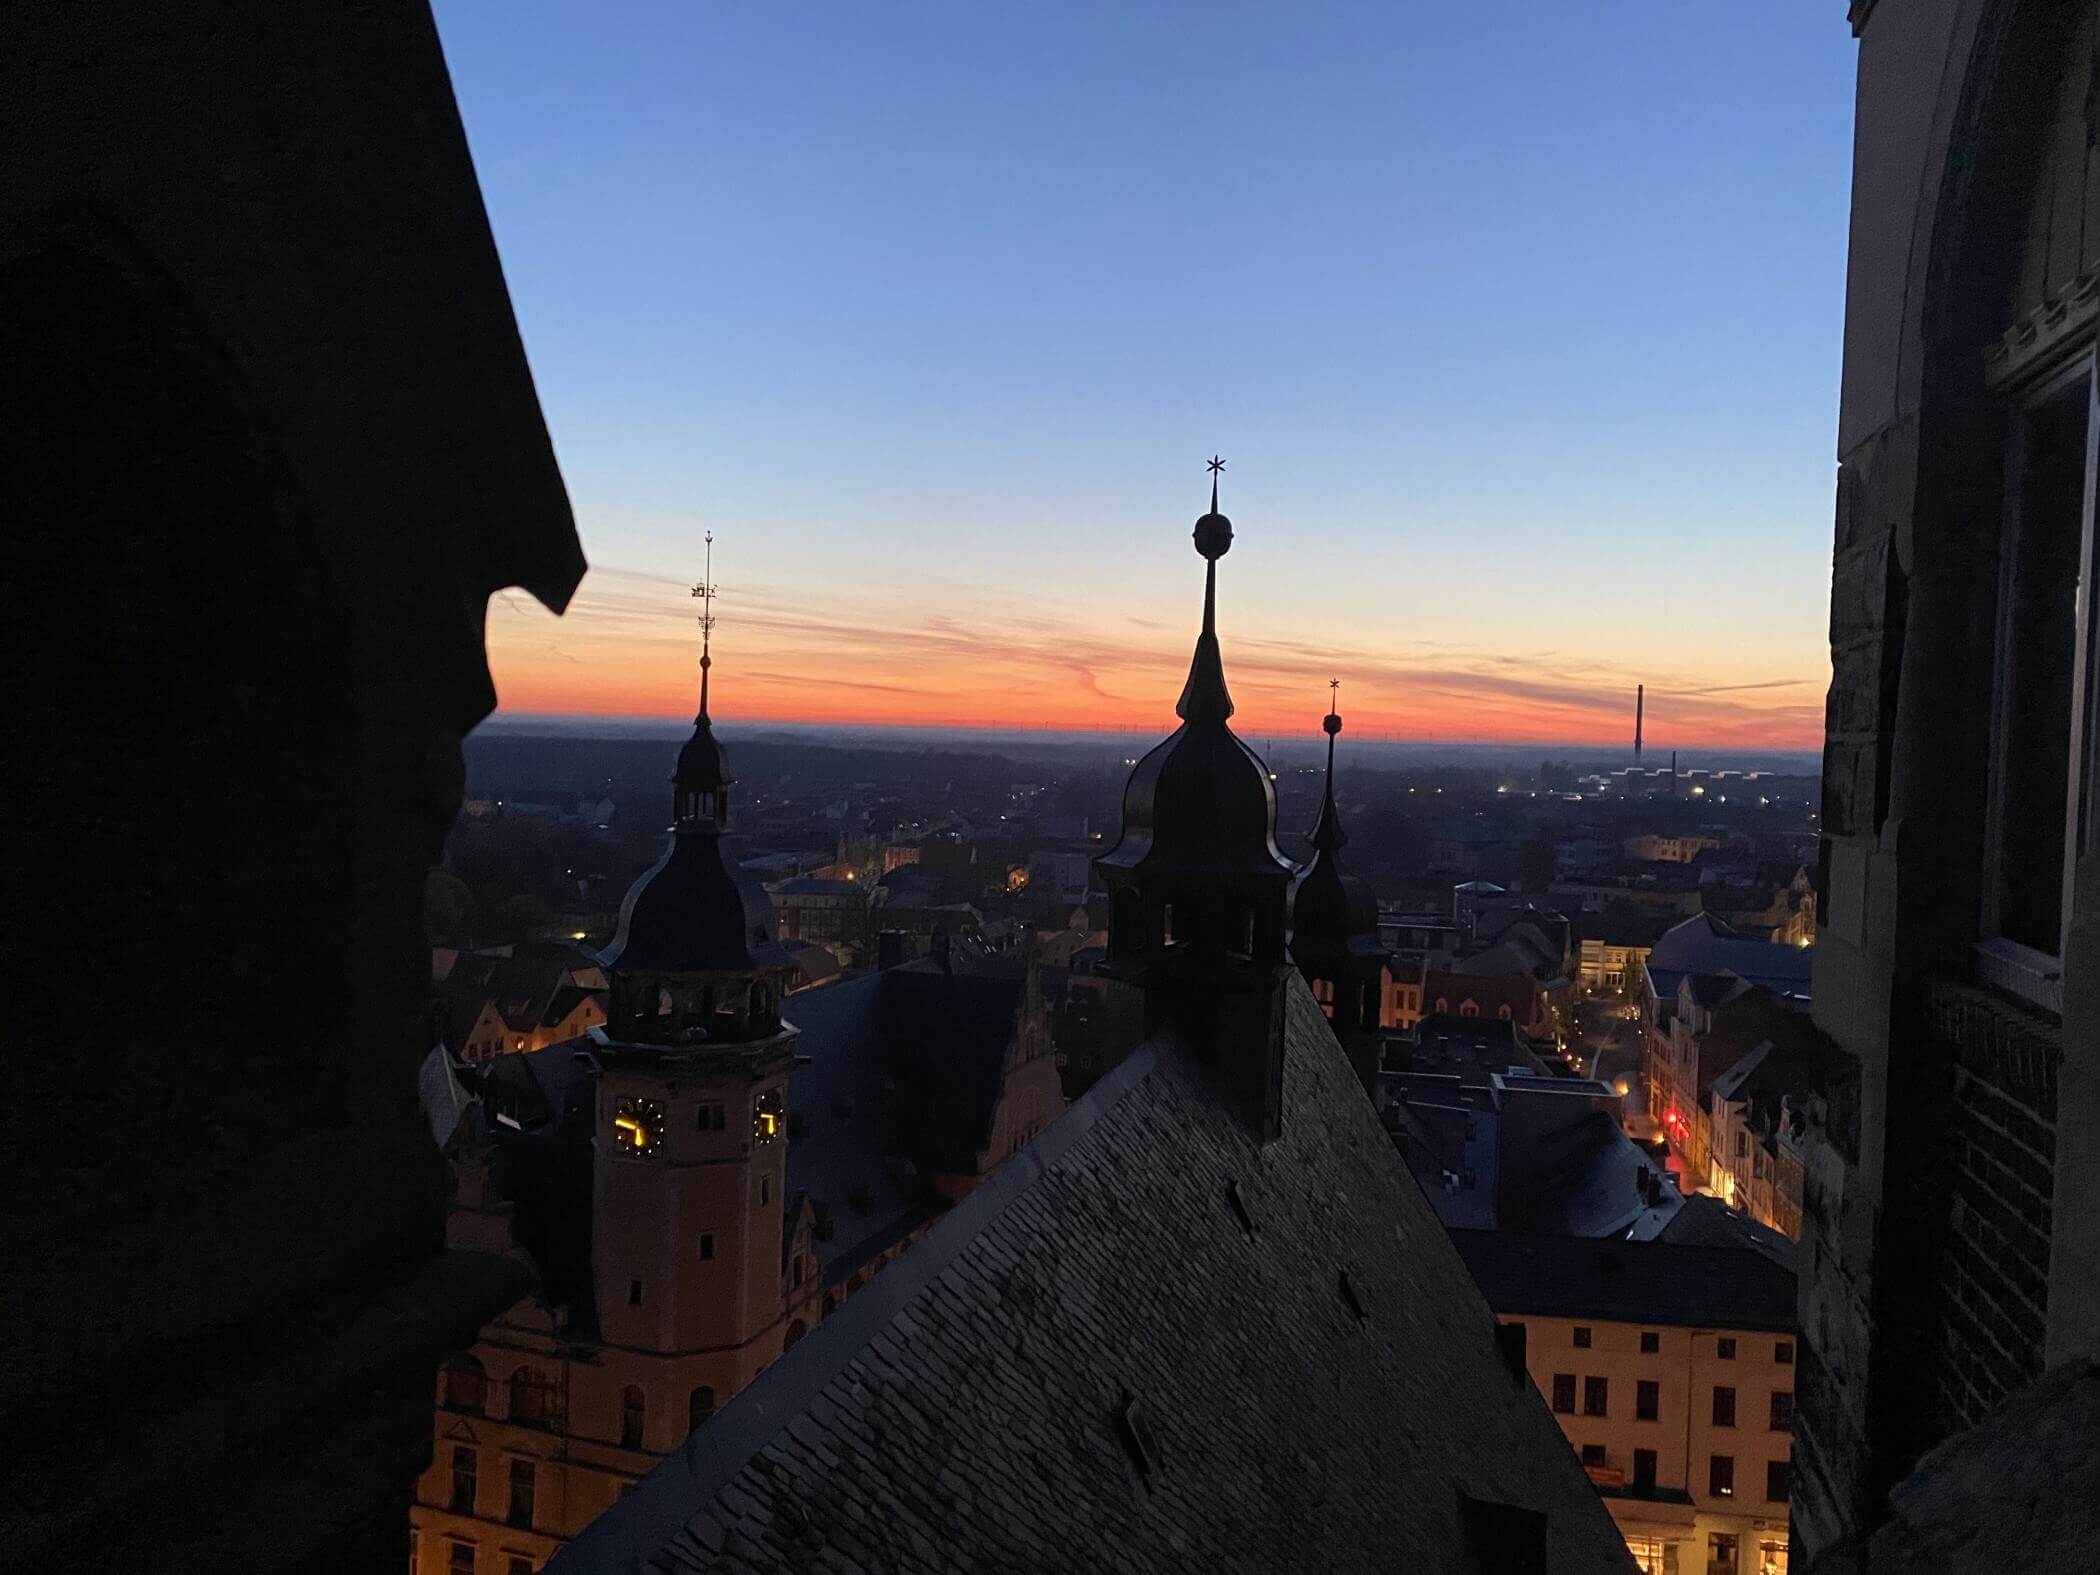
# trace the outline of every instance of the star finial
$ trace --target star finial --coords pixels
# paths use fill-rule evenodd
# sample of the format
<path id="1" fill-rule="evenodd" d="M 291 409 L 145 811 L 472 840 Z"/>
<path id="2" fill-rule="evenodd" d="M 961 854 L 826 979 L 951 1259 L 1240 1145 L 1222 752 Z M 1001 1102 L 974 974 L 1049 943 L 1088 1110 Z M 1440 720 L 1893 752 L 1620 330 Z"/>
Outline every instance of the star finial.
<path id="1" fill-rule="evenodd" d="M 1208 462 L 1208 469 L 1214 476 L 1226 468 L 1226 463 L 1219 457 L 1214 456 L 1212 460 Z"/>

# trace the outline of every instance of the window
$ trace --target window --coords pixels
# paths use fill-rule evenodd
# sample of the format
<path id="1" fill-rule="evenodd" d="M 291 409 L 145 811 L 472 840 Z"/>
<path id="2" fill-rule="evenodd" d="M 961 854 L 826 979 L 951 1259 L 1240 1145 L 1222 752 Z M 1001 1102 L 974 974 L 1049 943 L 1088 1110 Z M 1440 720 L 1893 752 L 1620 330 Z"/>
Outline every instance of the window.
<path id="1" fill-rule="evenodd" d="M 451 1409 L 475 1413 L 483 1411 L 486 1400 L 486 1374 L 481 1362 L 470 1354 L 462 1354 L 449 1361 L 444 1371 L 444 1404 Z"/>
<path id="2" fill-rule="evenodd" d="M 1592 1347 L 1592 1328 L 1584 1326 L 1576 1326 L 1573 1330 L 1573 1346 L 1578 1349 L 1588 1349 Z"/>
<path id="3" fill-rule="evenodd" d="M 1716 1427 L 1734 1427 L 1736 1423 L 1736 1390 L 1729 1386 L 1715 1386 L 1712 1399 L 1712 1424 Z"/>
<path id="4" fill-rule="evenodd" d="M 1786 1503 L 1790 1496 L 1790 1462 L 1784 1458 L 1771 1460 L 1767 1463 L 1765 1497 L 1770 1503 Z"/>
<path id="5" fill-rule="evenodd" d="M 1719 1337 L 1717 1341 L 1716 1356 L 1722 1360 L 1735 1360 L 1737 1352 L 1737 1340 L 1732 1337 Z"/>
<path id="6" fill-rule="evenodd" d="M 1771 1394 L 1769 1424 L 1770 1430 L 1776 1432 L 1790 1432 L 1793 1420 L 1793 1393 L 1786 1391 L 1776 1391 Z"/>
<path id="7" fill-rule="evenodd" d="M 1552 1378 L 1552 1408 L 1556 1413 L 1573 1414 L 1576 1408 L 1576 1380 L 1575 1375 L 1555 1373 Z"/>
<path id="8" fill-rule="evenodd" d="M 1601 1417 L 1608 1415 L 1608 1379 L 1599 1375 L 1584 1378 L 1583 1393 L 1583 1411 L 1584 1415 Z"/>
<path id="9" fill-rule="evenodd" d="M 453 1541 L 448 1543 L 448 1554 L 447 1567 L 448 1575 L 474 1575 L 476 1567 L 476 1547 L 472 1542 Z"/>
<path id="10" fill-rule="evenodd" d="M 761 1180 L 760 1201 L 762 1206 L 770 1204 L 770 1179 L 762 1176 Z"/>
<path id="11" fill-rule="evenodd" d="M 1601 1444 L 1585 1444 L 1580 1447 L 1581 1461 L 1586 1468 L 1601 1468 L 1607 1465 L 1607 1455 L 1605 1447 Z"/>
<path id="12" fill-rule="evenodd" d="M 622 1447 L 637 1450 L 643 1447 L 645 1412 L 645 1400 L 643 1390 L 638 1386 L 629 1385 L 623 1392 L 621 1438 Z"/>
<path id="13" fill-rule="evenodd" d="M 1642 1331 L 1639 1338 L 1639 1348 L 1642 1354 L 1655 1354 L 1659 1352 L 1660 1346 L 1660 1336 L 1658 1331 Z"/>
<path id="14" fill-rule="evenodd" d="M 2089 728 L 2073 717 L 2080 661 L 2077 598 L 2089 528 L 2084 507 L 2091 462 L 2087 433 L 2093 391 L 2089 365 L 2022 409 L 2012 424 L 1999 594 L 1991 832 L 1986 897 L 1986 933 L 2053 960 L 2062 954 L 2064 881 L 2074 853 L 2085 846 L 2090 792 Z M 2067 841 L 2075 819 L 2076 848 Z"/>
<path id="15" fill-rule="evenodd" d="M 1636 1420 L 1659 1420 L 1659 1381 L 1641 1380 L 1636 1383 Z"/>
<path id="16" fill-rule="evenodd" d="M 554 1386 L 552 1381 L 534 1369 L 522 1366 L 514 1371 L 509 1384 L 509 1420 L 529 1425 L 544 1426 L 551 1422 L 554 1406 Z"/>
<path id="17" fill-rule="evenodd" d="M 715 1395 L 712 1387 L 703 1385 L 692 1390 L 689 1399 L 689 1426 L 695 1430 L 709 1419 L 715 1409 Z"/>
<path id="18" fill-rule="evenodd" d="M 506 1575 L 533 1575 L 533 1565 L 529 1556 L 513 1554 L 507 1557 L 506 1568 Z"/>
<path id="19" fill-rule="evenodd" d="M 451 1451 L 451 1481 L 450 1508 L 455 1512 L 474 1513 L 478 1483 L 478 1457 L 476 1448 L 466 1445 L 454 1445 Z"/>
<path id="20" fill-rule="evenodd" d="M 1632 1489 L 1638 1493 L 1652 1493 L 1656 1487 L 1657 1452 L 1649 1449 L 1636 1449 L 1633 1453 Z"/>
<path id="21" fill-rule="evenodd" d="M 510 1525 L 529 1529 L 533 1523 L 536 1493 L 536 1462 L 528 1458 L 513 1457 L 509 1464 L 509 1501 L 505 1518 Z"/>
<path id="22" fill-rule="evenodd" d="M 718 1102 L 699 1104 L 697 1112 L 697 1130 L 705 1132 L 720 1132 L 726 1129 L 725 1106 Z"/>
<path id="23" fill-rule="evenodd" d="M 1708 1539 L 1707 1575 L 1741 1575 L 1740 1562 L 1740 1537 L 1733 1533 L 1711 1532 Z"/>
<path id="24" fill-rule="evenodd" d="M 1734 1497 L 1734 1461 L 1731 1455 L 1715 1455 L 1710 1458 L 1709 1483 L 1709 1495 L 1715 1497 Z"/>
<path id="25" fill-rule="evenodd" d="M 698 1255 L 701 1261 L 712 1261 L 715 1256 L 715 1238 L 713 1232 L 702 1232 L 699 1237 L 698 1248 Z"/>
<path id="26" fill-rule="evenodd" d="M 803 1284 L 804 1276 L 804 1264 L 802 1256 L 798 1253 L 794 1255 L 791 1261 L 791 1282 L 794 1287 L 799 1287 Z"/>
<path id="27" fill-rule="evenodd" d="M 638 1277 L 630 1280 L 628 1296 L 628 1306 L 639 1308 L 642 1304 L 643 1294 L 643 1282 Z"/>
<path id="28" fill-rule="evenodd" d="M 1774 1362 L 1780 1365 L 1792 1365 L 1794 1360 L 1794 1343 L 1790 1341 L 1780 1341 L 1775 1344 L 1774 1355 Z"/>

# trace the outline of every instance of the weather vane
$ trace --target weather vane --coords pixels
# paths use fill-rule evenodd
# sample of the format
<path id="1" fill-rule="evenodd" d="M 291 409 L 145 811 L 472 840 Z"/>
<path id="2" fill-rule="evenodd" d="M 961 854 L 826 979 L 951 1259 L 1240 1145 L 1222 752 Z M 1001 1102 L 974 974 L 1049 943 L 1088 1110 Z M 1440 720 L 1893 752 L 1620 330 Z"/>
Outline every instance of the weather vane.
<path id="1" fill-rule="evenodd" d="M 1214 476 L 1226 469 L 1226 463 L 1219 457 L 1214 456 L 1212 460 L 1208 462 L 1208 469 Z"/>
<path id="2" fill-rule="evenodd" d="M 718 588 L 711 580 L 711 555 L 712 531 L 704 533 L 705 552 L 703 580 L 691 588 L 691 595 L 703 601 L 703 609 L 698 620 L 703 632 L 703 647 L 713 625 L 712 603 L 718 592 Z"/>

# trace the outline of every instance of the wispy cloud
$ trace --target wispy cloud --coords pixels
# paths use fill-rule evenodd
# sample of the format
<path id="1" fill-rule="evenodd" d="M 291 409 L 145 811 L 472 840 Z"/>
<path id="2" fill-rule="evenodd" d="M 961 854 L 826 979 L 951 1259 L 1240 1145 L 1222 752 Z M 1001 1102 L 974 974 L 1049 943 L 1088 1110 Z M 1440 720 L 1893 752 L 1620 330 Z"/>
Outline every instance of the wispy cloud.
<path id="1" fill-rule="evenodd" d="M 723 715 L 772 719 L 1134 728 L 1166 725 L 1186 668 L 1193 628 L 1150 617 L 1108 617 L 1076 600 L 976 592 L 941 598 L 938 611 L 912 612 L 913 598 L 757 582 L 732 586 L 717 635 L 714 695 Z M 1352 731 L 1373 736 L 1608 742 L 1630 735 L 1633 689 L 1643 676 L 1624 666 L 1551 649 L 1471 649 L 1445 641 L 1288 638 L 1224 630 L 1228 678 L 1248 730 L 1281 734 L 1313 731 L 1326 702 L 1326 681 L 1339 676 Z M 689 704 L 696 681 L 694 609 L 683 579 L 613 566 L 593 569 L 566 617 L 558 621 L 523 600 L 500 596 L 490 607 L 490 652 L 505 705 L 512 710 L 676 715 Z M 1776 677 L 1647 687 L 1649 738 L 1656 744 L 1806 746 L 1821 738 L 1823 677 Z"/>

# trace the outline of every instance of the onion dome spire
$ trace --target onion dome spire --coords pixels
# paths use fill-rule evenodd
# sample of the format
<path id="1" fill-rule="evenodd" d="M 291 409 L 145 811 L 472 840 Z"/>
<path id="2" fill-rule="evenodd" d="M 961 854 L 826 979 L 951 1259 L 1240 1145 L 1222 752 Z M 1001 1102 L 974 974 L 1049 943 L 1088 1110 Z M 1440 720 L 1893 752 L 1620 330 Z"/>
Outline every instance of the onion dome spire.
<path id="1" fill-rule="evenodd" d="M 715 620 L 711 607 L 719 591 L 711 579 L 712 531 L 704 535 L 706 553 L 703 580 L 692 587 L 691 595 L 703 602 L 698 621 L 702 635 L 700 698 L 694 733 L 680 752 L 674 772 L 674 819 L 678 822 L 709 820 L 726 827 L 728 816 L 728 789 L 735 780 L 729 773 L 721 746 L 713 735 L 709 706 L 709 681 L 711 666 L 711 635 Z"/>
<path id="2" fill-rule="evenodd" d="M 1321 809 L 1310 839 L 1311 846 L 1318 852 L 1331 853 L 1346 844 L 1347 838 L 1340 821 L 1334 793 L 1335 741 L 1342 728 L 1342 720 L 1338 712 L 1338 694 L 1339 680 L 1331 680 L 1330 712 L 1323 718 L 1322 727 L 1327 737 L 1325 792 Z"/>
<path id="3" fill-rule="evenodd" d="M 1191 536 L 1198 552 L 1206 561 L 1206 581 L 1203 620 L 1186 683 L 1175 712 L 1186 721 L 1224 723 L 1235 711 L 1226 685 L 1215 627 L 1216 562 L 1230 550 L 1233 536 L 1231 521 L 1218 510 L 1218 477 L 1226 463 L 1216 456 L 1208 463 L 1211 474 L 1211 508 L 1196 523 Z"/>

